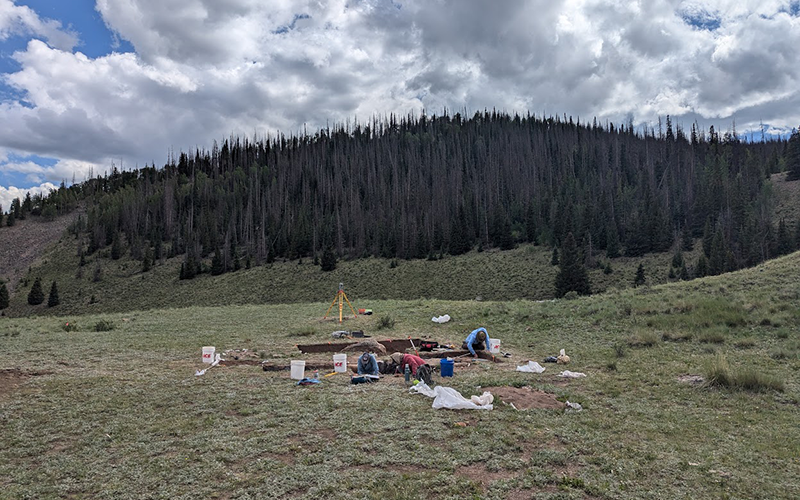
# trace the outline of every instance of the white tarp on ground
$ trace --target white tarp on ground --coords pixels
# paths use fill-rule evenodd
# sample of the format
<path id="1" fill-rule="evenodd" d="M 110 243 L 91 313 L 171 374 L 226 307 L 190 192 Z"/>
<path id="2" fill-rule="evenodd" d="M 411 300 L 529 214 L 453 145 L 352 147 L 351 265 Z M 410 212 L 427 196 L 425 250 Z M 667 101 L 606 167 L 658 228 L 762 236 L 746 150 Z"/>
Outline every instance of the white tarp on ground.
<path id="1" fill-rule="evenodd" d="M 442 316 L 436 316 L 432 317 L 432 321 L 438 323 L 442 324 L 447 322 L 451 320 L 451 317 L 447 314 L 446 314 Z"/>
<path id="2" fill-rule="evenodd" d="M 517 367 L 516 371 L 522 372 L 541 373 L 545 372 L 545 368 L 538 363 L 534 361 L 529 361 L 526 365 L 518 366 Z"/>
<path id="3" fill-rule="evenodd" d="M 478 403 L 463 397 L 459 392 L 452 388 L 439 386 L 432 389 L 426 384 L 422 382 L 410 388 L 410 392 L 417 393 L 433 398 L 432 408 L 437 409 L 443 408 L 450 409 L 468 409 L 489 410 L 493 409 L 492 401 L 494 397 L 488 392 L 484 392 L 482 396 L 478 397 L 473 397 Z"/>
<path id="4" fill-rule="evenodd" d="M 568 378 L 577 378 L 586 377 L 586 374 L 579 372 L 573 372 L 568 370 L 564 370 L 558 375 L 559 377 Z"/>

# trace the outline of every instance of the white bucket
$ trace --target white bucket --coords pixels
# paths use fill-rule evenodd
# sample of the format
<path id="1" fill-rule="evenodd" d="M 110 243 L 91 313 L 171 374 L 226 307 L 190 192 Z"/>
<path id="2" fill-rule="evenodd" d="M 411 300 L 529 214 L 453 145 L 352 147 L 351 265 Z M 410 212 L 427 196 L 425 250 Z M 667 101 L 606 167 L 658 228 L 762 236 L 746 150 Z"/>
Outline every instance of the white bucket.
<path id="1" fill-rule="evenodd" d="M 500 352 L 500 348 L 501 342 L 499 339 L 490 339 L 489 344 L 489 352 L 493 354 L 496 354 Z"/>
<path id="2" fill-rule="evenodd" d="M 301 380 L 304 378 L 305 362 L 304 360 L 292 360 L 290 368 L 290 378 L 296 380 Z"/>
<path id="3" fill-rule="evenodd" d="M 346 354 L 333 354 L 334 372 L 344 373 L 347 369 Z"/>
<path id="4" fill-rule="evenodd" d="M 212 364 L 214 360 L 215 348 L 214 346 L 203 346 L 202 349 L 202 363 Z"/>

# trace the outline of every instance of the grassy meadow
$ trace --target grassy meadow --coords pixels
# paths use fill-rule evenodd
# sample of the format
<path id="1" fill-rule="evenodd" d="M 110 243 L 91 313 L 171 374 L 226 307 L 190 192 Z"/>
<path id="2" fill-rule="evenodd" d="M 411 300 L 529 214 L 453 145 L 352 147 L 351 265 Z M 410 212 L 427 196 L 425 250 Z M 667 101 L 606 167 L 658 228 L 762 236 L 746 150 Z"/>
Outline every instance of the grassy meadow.
<path id="1" fill-rule="evenodd" d="M 519 411 L 497 400 L 492 411 L 434 410 L 428 397 L 409 394 L 402 378 L 388 377 L 373 385 L 351 385 L 344 374 L 325 378 L 320 386 L 297 387 L 285 372 L 262 372 L 258 366 L 219 366 L 196 378 L 202 345 L 215 345 L 218 351 L 248 348 L 269 361 L 330 360 L 330 355 L 301 355 L 294 344 L 328 341 L 339 324 L 322 320 L 329 298 L 302 303 L 183 307 L 98 314 L 0 318 L 0 498 L 442 498 L 667 498 L 795 498 L 800 482 L 800 254 L 794 254 L 738 273 L 688 282 L 619 290 L 575 300 L 531 301 L 362 300 L 354 305 L 374 309 L 375 315 L 347 321 L 345 328 L 359 328 L 379 339 L 423 336 L 443 342 L 460 342 L 469 330 L 484 325 L 513 357 L 505 363 L 457 364 L 453 379 L 433 378 L 469 396 L 493 386 L 530 387 L 582 405 L 582 412 L 538 409 Z M 555 354 L 563 347 L 573 361 L 566 367 L 547 364 L 543 375 L 515 372 L 515 365 Z M 586 373 L 586 378 L 571 380 L 556 377 L 563 368 Z M 454 320 L 437 326 L 429 318 L 447 312 Z M 377 329 L 384 318 L 394 319 L 393 328 Z"/>
<path id="2" fill-rule="evenodd" d="M 163 260 L 147 273 L 141 273 L 141 262 L 131 259 L 129 254 L 118 260 L 109 259 L 109 249 L 99 251 L 80 269 L 75 239 L 66 236 L 46 251 L 36 265 L 31 267 L 19 282 L 6 315 L 12 316 L 81 314 L 99 312 L 117 312 L 174 307 L 323 302 L 332 300 L 341 281 L 351 300 L 411 299 L 422 298 L 452 300 L 476 299 L 492 301 L 517 299 L 544 300 L 553 298 L 557 266 L 551 265 L 552 249 L 544 246 L 521 245 L 510 251 L 473 251 L 457 257 L 447 256 L 437 260 L 395 260 L 376 258 L 339 261 L 334 272 L 324 272 L 309 259 L 281 261 L 215 276 L 203 274 L 192 280 L 178 280 L 182 257 Z M 649 254 L 641 258 L 620 257 L 612 260 L 610 275 L 597 266 L 589 271 L 593 292 L 631 287 L 639 263 L 645 267 L 647 284 L 667 283 L 672 254 Z M 36 277 L 41 277 L 45 296 L 49 291 L 52 282 L 56 280 L 61 304 L 54 308 L 27 305 L 27 296 Z M 694 251 L 683 255 L 691 266 L 695 263 L 700 252 L 699 243 Z M 609 260 L 598 257 L 596 262 L 604 264 Z"/>

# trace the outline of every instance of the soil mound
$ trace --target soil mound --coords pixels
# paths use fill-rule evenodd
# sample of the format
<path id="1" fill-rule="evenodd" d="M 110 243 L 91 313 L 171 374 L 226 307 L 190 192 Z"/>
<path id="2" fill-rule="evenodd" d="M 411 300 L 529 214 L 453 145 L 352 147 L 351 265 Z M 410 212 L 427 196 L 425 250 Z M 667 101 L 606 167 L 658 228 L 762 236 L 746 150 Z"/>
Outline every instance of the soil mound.
<path id="1" fill-rule="evenodd" d="M 564 403 L 557 400 L 555 395 L 538 390 L 534 390 L 527 386 L 519 388 L 508 386 L 503 386 L 499 387 L 486 387 L 481 390 L 488 391 L 492 393 L 496 401 L 499 400 L 507 404 L 513 404 L 518 410 L 537 409 L 563 409 L 566 407 Z"/>

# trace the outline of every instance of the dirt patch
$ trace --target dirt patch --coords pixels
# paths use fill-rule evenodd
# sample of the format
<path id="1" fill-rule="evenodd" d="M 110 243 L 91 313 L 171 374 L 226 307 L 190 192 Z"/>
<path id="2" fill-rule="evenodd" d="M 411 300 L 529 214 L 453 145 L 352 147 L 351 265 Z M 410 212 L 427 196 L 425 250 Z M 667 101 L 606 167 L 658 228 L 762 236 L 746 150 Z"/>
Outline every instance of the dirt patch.
<path id="1" fill-rule="evenodd" d="M 498 480 L 502 480 L 511 479 L 517 476 L 518 472 L 504 470 L 494 471 L 489 471 L 484 464 L 478 463 L 467 466 L 463 466 L 456 469 L 456 474 L 465 477 L 474 482 L 484 485 L 484 486 Z"/>
<path id="2" fill-rule="evenodd" d="M 482 389 L 492 393 L 496 401 L 499 400 L 507 404 L 513 404 L 518 410 L 537 409 L 565 409 L 565 403 L 558 401 L 555 395 L 538 390 L 534 390 L 529 387 L 523 387 L 519 388 L 507 386 L 501 387 L 487 387 Z"/>
<path id="3" fill-rule="evenodd" d="M 677 378 L 678 382 L 685 383 L 695 385 L 699 385 L 705 382 L 705 380 L 702 376 L 698 375 L 682 375 Z"/>
<path id="4" fill-rule="evenodd" d="M 26 380 L 31 377 L 49 374 L 53 372 L 38 371 L 28 372 L 17 369 L 2 369 L 0 372 L 0 399 L 9 395 L 19 389 Z"/>
<path id="5" fill-rule="evenodd" d="M 9 293 L 13 293 L 19 282 L 30 266 L 33 266 L 49 247 L 53 243 L 59 239 L 69 225 L 82 213 L 82 208 L 70 214 L 58 218 L 50 223 L 39 217 L 28 216 L 25 220 L 18 220 L 13 227 L 2 227 L 3 245 L 0 245 L 0 277 L 7 280 Z"/>

